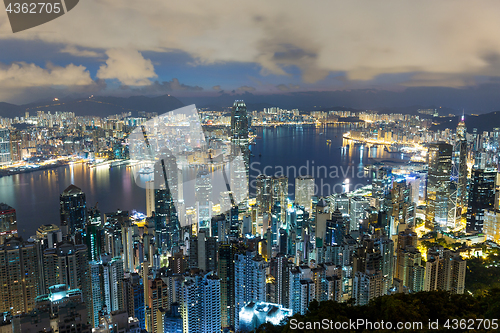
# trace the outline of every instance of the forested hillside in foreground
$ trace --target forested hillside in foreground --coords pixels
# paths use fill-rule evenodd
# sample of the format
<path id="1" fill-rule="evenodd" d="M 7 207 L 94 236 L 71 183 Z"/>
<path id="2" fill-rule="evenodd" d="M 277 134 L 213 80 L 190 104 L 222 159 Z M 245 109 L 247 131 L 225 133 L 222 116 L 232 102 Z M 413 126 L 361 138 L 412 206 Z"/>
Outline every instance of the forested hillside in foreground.
<path id="1" fill-rule="evenodd" d="M 307 314 L 303 316 L 299 315 L 293 316 L 285 326 L 274 326 L 267 324 L 260 327 L 257 332 L 285 333 L 292 332 L 392 332 L 496 332 L 500 331 L 500 289 L 494 289 L 477 297 L 470 295 L 452 295 L 445 291 L 422 292 L 411 294 L 397 294 L 376 298 L 365 306 L 354 306 L 348 303 L 338 303 L 331 301 L 319 303 L 315 302 L 311 303 Z M 393 329 L 370 330 L 363 326 L 356 329 L 299 329 L 297 323 L 302 322 L 305 328 L 305 322 L 321 322 L 325 319 L 332 322 L 347 322 L 362 319 L 374 323 L 384 321 L 386 327 L 388 322 L 392 323 Z M 422 322 L 422 329 L 396 330 L 397 322 L 413 323 Z M 429 322 L 434 323 L 438 320 L 439 329 L 429 329 Z M 498 329 L 494 329 L 494 323 L 498 323 Z M 489 329 L 484 328 L 489 325 Z"/>

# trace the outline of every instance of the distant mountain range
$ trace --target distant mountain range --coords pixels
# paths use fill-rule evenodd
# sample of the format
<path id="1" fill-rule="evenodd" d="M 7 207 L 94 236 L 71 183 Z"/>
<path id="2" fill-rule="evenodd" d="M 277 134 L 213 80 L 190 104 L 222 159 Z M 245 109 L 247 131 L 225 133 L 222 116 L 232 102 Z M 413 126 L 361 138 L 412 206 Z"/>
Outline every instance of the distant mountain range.
<path id="1" fill-rule="evenodd" d="M 61 99 L 57 101 L 52 101 L 33 103 L 22 105 L 17 105 L 0 102 L 0 116 L 12 118 L 17 117 L 23 117 L 28 110 L 32 116 L 38 111 L 51 111 L 52 113 L 57 111 L 66 112 L 73 112 L 79 116 L 87 116 L 92 115 L 105 117 L 111 115 L 126 112 L 132 112 L 132 116 L 137 116 L 139 111 L 154 112 L 161 114 L 184 106 L 184 104 L 175 97 L 168 95 L 163 95 L 157 97 L 135 96 L 125 98 L 121 97 L 106 97 L 98 96 L 90 98 L 78 99 Z"/>
<path id="2" fill-rule="evenodd" d="M 206 98 L 184 98 L 178 99 L 169 95 L 164 95 L 156 97 L 138 96 L 126 97 L 113 97 L 97 96 L 90 98 L 63 98 L 57 101 L 44 101 L 22 105 L 18 105 L 0 102 L 0 117 L 24 117 L 26 111 L 33 115 L 38 111 L 58 111 L 73 112 L 79 116 L 93 115 L 103 117 L 130 111 L 136 117 L 139 111 L 154 112 L 160 114 L 191 104 L 195 104 L 200 108 L 207 108 L 213 110 L 222 110 L 232 106 L 235 99 L 244 99 L 249 110 L 260 110 L 271 107 L 291 108 L 298 108 L 302 111 L 318 111 L 341 110 L 360 111 L 360 109 L 353 108 L 346 106 L 335 106 L 315 105 L 307 107 L 302 103 L 294 107 L 290 100 L 275 99 L 268 96 L 260 96 L 248 93 L 240 95 L 222 94 L 218 97 Z M 433 118 L 428 115 L 419 114 L 417 109 L 431 109 L 438 108 L 440 115 L 458 114 L 458 111 L 450 108 L 442 108 L 431 106 L 414 105 L 403 107 L 389 107 L 373 109 L 379 113 L 395 113 L 419 115 L 423 118 L 431 118 L 435 124 L 434 129 L 456 128 L 461 116 Z M 477 128 L 479 132 L 490 131 L 496 127 L 500 127 L 500 111 L 496 111 L 485 114 L 477 115 L 466 115 L 466 123 L 469 133 L 473 128 Z"/>
<path id="3" fill-rule="evenodd" d="M 478 133 L 485 131 L 491 132 L 495 128 L 500 128 L 500 111 L 495 111 L 486 114 L 476 115 L 465 115 L 465 123 L 468 133 L 472 133 L 474 128 L 478 129 Z M 431 129 L 436 130 L 436 129 L 443 130 L 447 128 L 455 130 L 460 120 L 461 116 L 455 116 L 453 117 L 445 117 L 433 118 L 433 122 L 437 125 L 433 125 Z"/>

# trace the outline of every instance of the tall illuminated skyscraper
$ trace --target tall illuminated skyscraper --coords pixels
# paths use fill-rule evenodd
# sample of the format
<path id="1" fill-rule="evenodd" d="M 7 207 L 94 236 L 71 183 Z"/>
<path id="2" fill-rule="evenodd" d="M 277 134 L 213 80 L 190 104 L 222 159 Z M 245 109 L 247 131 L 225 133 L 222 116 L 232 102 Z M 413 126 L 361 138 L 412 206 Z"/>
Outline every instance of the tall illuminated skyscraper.
<path id="1" fill-rule="evenodd" d="M 286 213 L 288 193 L 288 178 L 285 176 L 274 176 L 271 180 L 271 189 L 272 197 L 271 208 L 273 208 L 276 203 L 279 202 L 281 207 L 280 216 L 281 214 L 281 222 L 283 223 L 286 217 Z"/>
<path id="2" fill-rule="evenodd" d="M 128 317 L 134 317 L 138 319 L 140 324 L 141 328 L 145 329 L 145 312 L 144 291 L 144 287 L 143 282 L 141 276 L 137 273 L 126 273 L 123 281 L 124 291 L 124 305 L 128 313 Z"/>
<path id="3" fill-rule="evenodd" d="M 495 206 L 495 190 L 498 174 L 497 170 L 493 169 L 479 169 L 472 171 L 471 183 L 468 201 L 467 220 L 467 225 L 466 230 L 469 232 L 482 232 L 483 230 L 484 214 L 486 210 L 493 209 Z"/>
<path id="4" fill-rule="evenodd" d="M 250 155 L 249 144 L 249 121 L 246 104 L 241 100 L 236 100 L 233 105 L 231 112 L 231 125 L 230 129 L 231 149 L 232 155 L 238 165 L 243 159 L 244 171 L 237 168 L 231 171 L 231 176 L 236 187 L 237 186 L 241 186 L 242 188 L 248 186 L 249 176 Z M 239 202 L 244 200 L 247 198 L 237 198 Z"/>
<path id="5" fill-rule="evenodd" d="M 101 254 L 103 249 L 104 231 L 102 227 L 101 220 L 101 216 L 100 212 L 95 206 L 87 212 L 88 219 L 87 224 L 86 223 L 85 241 L 88 251 L 88 257 L 89 261 L 95 261 L 99 260 Z"/>
<path id="6" fill-rule="evenodd" d="M 168 249 L 178 244 L 180 237 L 180 227 L 178 217 L 174 203 L 178 200 L 178 170 L 176 158 L 170 151 L 165 151 L 160 155 L 158 160 L 155 164 L 154 176 L 155 200 L 155 227 L 157 248 L 161 251 L 164 247 Z"/>
<path id="7" fill-rule="evenodd" d="M 48 288 L 54 285 L 65 284 L 71 289 L 81 289 L 83 296 L 83 300 L 89 312 L 89 322 L 91 319 L 92 300 L 91 291 L 91 282 L 86 245 L 82 244 L 75 245 L 69 241 L 63 241 L 54 248 L 45 250 L 43 254 L 43 269 L 44 285 L 46 289 L 44 292 L 48 294 Z"/>
<path id="8" fill-rule="evenodd" d="M 22 151 L 21 153 L 22 145 L 22 139 L 21 132 L 18 130 L 12 130 L 10 134 L 10 149 L 11 157 L 12 161 L 16 162 L 21 160 L 22 158 Z"/>
<path id="9" fill-rule="evenodd" d="M 237 331 L 239 327 L 239 314 L 242 308 L 250 302 L 266 302 L 266 263 L 262 257 L 258 256 L 253 252 L 248 252 L 245 254 L 237 254 L 235 258 L 235 327 Z"/>
<path id="10" fill-rule="evenodd" d="M 154 184 L 154 180 L 150 180 L 145 182 L 146 196 L 146 214 L 149 218 L 152 214 L 155 210 L 155 197 Z"/>
<path id="11" fill-rule="evenodd" d="M 415 210 L 414 203 L 412 200 L 411 186 L 407 185 L 405 180 L 393 182 L 393 186 L 390 192 L 391 200 L 390 210 L 390 214 L 392 218 L 392 226 L 391 230 L 393 235 L 397 234 L 401 231 L 405 230 L 407 226 L 414 226 Z"/>
<path id="12" fill-rule="evenodd" d="M 67 228 L 68 235 L 74 235 L 76 232 L 84 229 L 86 222 L 86 197 L 84 192 L 76 186 L 72 184 L 65 189 L 60 196 L 60 216 L 61 226 Z"/>
<path id="13" fill-rule="evenodd" d="M 295 180 L 295 204 L 298 206 L 302 206 L 310 215 L 312 211 L 312 198 L 314 194 L 315 185 L 314 178 L 310 176 L 303 177 L 297 177 Z"/>
<path id="14" fill-rule="evenodd" d="M 428 171 L 427 198 L 426 225 L 428 229 L 441 228 L 448 228 L 448 223 L 449 200 L 450 186 L 450 181 L 452 165 L 452 153 L 453 149 L 452 145 L 442 142 L 430 144 L 428 151 Z"/>
<path id="15" fill-rule="evenodd" d="M 219 246 L 218 271 L 218 275 L 220 279 L 220 289 L 221 291 L 220 304 L 221 324 L 222 328 L 234 327 L 235 323 L 235 257 L 237 250 L 235 245 L 231 243 L 224 243 Z"/>
<path id="16" fill-rule="evenodd" d="M 184 332 L 190 332 L 209 333 L 221 331 L 220 298 L 220 279 L 212 273 L 203 276 L 187 277 L 182 286 L 182 296 L 181 309 L 183 321 L 183 328 Z"/>
<path id="17" fill-rule="evenodd" d="M 204 170 L 198 173 L 196 180 L 195 188 L 196 196 L 196 203 L 198 223 L 198 230 L 203 229 L 209 228 L 209 222 L 211 221 L 212 213 L 212 184 L 211 175 L 208 171 Z"/>
<path id="18" fill-rule="evenodd" d="M 11 162 L 10 145 L 10 133 L 8 128 L 0 128 L 0 165 L 2 164 L 6 164 Z"/>
<path id="19" fill-rule="evenodd" d="M 427 259 L 425 271 L 424 291 L 443 290 L 449 291 L 452 294 L 463 294 L 465 290 L 465 275 L 467 268 L 466 261 L 462 259 L 460 255 L 448 249 L 438 248 L 430 248 L 427 255 Z"/>
<path id="20" fill-rule="evenodd" d="M 455 145 L 455 162 L 457 173 L 457 209 L 459 209 L 456 216 L 460 216 L 467 204 L 467 144 L 466 133 L 465 118 L 463 115 L 458 125 L 456 131 L 457 139 Z"/>
<path id="21" fill-rule="evenodd" d="M 249 133 L 249 121 L 247 112 L 247 108 L 245 102 L 241 100 L 236 100 L 233 105 L 231 113 L 231 139 L 234 144 L 238 145 L 242 152 L 245 157 L 245 164 L 247 167 L 247 171 L 248 173 L 249 159 L 248 145 Z"/>
<path id="22" fill-rule="evenodd" d="M 16 315 L 29 312 L 35 308 L 35 298 L 40 294 L 39 285 L 39 270 L 37 249 L 35 243 L 31 242 L 24 242 L 19 238 L 13 237 L 6 240 L 4 244 L 0 246 L 0 284 L 3 288 L 0 288 L 0 311 L 5 312 L 9 311 L 12 315 Z"/>
<path id="23" fill-rule="evenodd" d="M 4 203 L 0 203 L 0 244 L 3 244 L 5 239 L 17 234 L 17 223 L 16 212 L 14 208 Z"/>
<path id="24" fill-rule="evenodd" d="M 123 296 L 124 289 L 123 284 L 124 277 L 123 260 L 118 257 L 112 258 L 108 255 L 102 255 L 99 261 L 90 261 L 91 293 L 92 294 L 90 311 L 91 317 L 94 327 L 97 327 L 99 323 L 99 312 L 105 309 L 108 315 L 109 314 L 114 311 L 124 310 L 125 306 Z M 88 263 L 85 267 L 89 267 Z"/>
<path id="25" fill-rule="evenodd" d="M 264 213 L 270 214 L 272 205 L 272 186 L 271 177 L 262 174 L 257 177 L 256 182 L 256 196 L 257 214 L 262 217 Z"/>

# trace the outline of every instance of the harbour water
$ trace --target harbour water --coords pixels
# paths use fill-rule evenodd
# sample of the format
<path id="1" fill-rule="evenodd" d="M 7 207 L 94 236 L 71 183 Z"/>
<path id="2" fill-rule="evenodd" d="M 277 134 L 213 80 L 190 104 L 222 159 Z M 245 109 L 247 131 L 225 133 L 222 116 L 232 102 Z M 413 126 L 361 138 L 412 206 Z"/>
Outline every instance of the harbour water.
<path id="1" fill-rule="evenodd" d="M 347 179 L 352 190 L 357 185 L 367 185 L 369 180 L 363 174 L 365 164 L 369 164 L 369 158 L 383 158 L 392 157 L 381 147 L 370 147 L 350 144 L 349 148 L 344 146 L 349 143 L 342 139 L 342 134 L 349 130 L 348 126 L 327 125 L 322 127 L 308 126 L 299 127 L 291 126 L 256 128 L 256 144 L 251 146 L 252 153 L 250 171 L 250 193 L 255 193 L 255 177 L 261 173 L 269 175 L 284 175 L 289 177 L 289 197 L 293 198 L 294 177 L 310 175 L 315 177 L 319 195 L 329 195 L 333 191 L 337 192 L 342 191 L 342 185 Z M 59 195 L 70 183 L 78 186 L 85 192 L 88 206 L 98 205 L 102 213 L 120 210 L 130 210 L 145 211 L 145 190 L 135 184 L 132 169 L 126 166 L 102 167 L 91 168 L 85 164 L 75 164 L 55 169 L 8 176 L 0 178 L 0 202 L 5 202 L 16 209 L 19 233 L 25 238 L 35 234 L 37 228 L 43 224 L 59 224 Z"/>

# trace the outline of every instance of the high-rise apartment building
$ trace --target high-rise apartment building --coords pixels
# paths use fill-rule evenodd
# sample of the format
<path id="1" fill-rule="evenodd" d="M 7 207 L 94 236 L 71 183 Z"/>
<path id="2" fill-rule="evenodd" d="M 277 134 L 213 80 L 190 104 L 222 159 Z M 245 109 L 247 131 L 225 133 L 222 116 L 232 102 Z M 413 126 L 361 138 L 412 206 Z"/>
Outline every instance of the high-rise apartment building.
<path id="1" fill-rule="evenodd" d="M 11 163 L 12 161 L 10 153 L 10 132 L 8 128 L 0 128 L 0 165 L 7 164 Z"/>
<path id="2" fill-rule="evenodd" d="M 391 201 L 390 206 L 391 226 L 392 234 L 397 234 L 401 231 L 405 230 L 407 226 L 413 226 L 415 218 L 415 204 L 412 199 L 412 193 L 411 188 L 404 179 L 400 181 L 395 181 L 390 192 Z"/>
<path id="3" fill-rule="evenodd" d="M 100 261 L 94 261 L 90 262 L 91 285 L 92 303 L 91 316 L 92 314 L 92 322 L 95 328 L 99 323 L 99 313 L 102 312 L 109 314 L 114 311 L 125 310 L 123 295 L 124 293 L 123 283 L 124 275 L 123 263 L 122 259 L 118 257 L 112 258 L 108 255 L 101 255 Z"/>
<path id="4" fill-rule="evenodd" d="M 494 169 L 477 169 L 472 171 L 471 181 L 469 195 L 467 215 L 467 226 L 466 230 L 469 232 L 483 232 L 484 215 L 485 211 L 494 208 L 495 203 L 496 185 L 500 174 Z"/>
<path id="5" fill-rule="evenodd" d="M 315 181 L 313 177 L 309 176 L 305 176 L 303 177 L 299 177 L 295 178 L 295 204 L 298 206 L 302 206 L 310 215 L 312 212 L 312 198 L 315 194 Z"/>
<path id="6" fill-rule="evenodd" d="M 441 247 L 429 249 L 425 270 L 424 291 L 443 290 L 451 292 L 453 294 L 463 294 L 465 289 L 465 285 L 466 261 L 461 258 L 460 255 L 455 253 L 450 250 Z"/>
<path id="7" fill-rule="evenodd" d="M 143 281 L 141 277 L 138 273 L 126 273 L 123 281 L 123 285 L 124 293 L 123 292 L 124 305 L 129 317 L 137 318 L 141 328 L 145 330 L 145 311 L 144 292 L 144 288 Z"/>
<path id="8" fill-rule="evenodd" d="M 84 229 L 87 219 L 86 215 L 87 211 L 86 206 L 86 198 L 85 194 L 81 189 L 74 185 L 71 185 L 65 189 L 60 196 L 60 221 L 62 227 L 67 228 L 66 232 L 70 235 L 75 235 L 76 232 Z"/>
<path id="9" fill-rule="evenodd" d="M 449 194 L 450 192 L 450 181 L 452 165 L 452 155 L 453 147 L 449 144 L 442 142 L 429 144 L 428 155 L 428 169 L 427 200 L 426 225 L 428 229 L 441 228 L 445 229 L 448 228 Z"/>
<path id="10" fill-rule="evenodd" d="M 235 328 L 238 329 L 239 325 L 239 314 L 241 309 L 250 302 L 266 301 L 266 263 L 263 258 L 259 256 L 254 252 L 248 252 L 244 254 L 236 254 L 235 259 L 235 318 Z"/>
<path id="11" fill-rule="evenodd" d="M 455 155 L 455 159 L 454 163 L 457 174 L 457 194 L 456 201 L 458 211 L 456 216 L 460 216 L 465 209 L 467 205 L 467 176 L 468 172 L 467 167 L 467 160 L 468 150 L 467 152 L 468 145 L 466 136 L 467 134 L 465 123 L 465 118 L 463 115 L 456 129 Z"/>
<path id="12" fill-rule="evenodd" d="M 195 183 L 196 209 L 196 213 L 198 220 L 198 226 L 197 230 L 206 229 L 208 232 L 210 223 L 212 216 L 212 182 L 211 175 L 207 170 L 203 170 L 198 172 Z"/>
<path id="13" fill-rule="evenodd" d="M 210 273 L 203 276 L 199 276 L 186 277 L 182 287 L 182 295 L 181 310 L 183 321 L 183 333 L 197 332 L 204 333 L 220 332 L 221 328 L 220 303 L 220 279 L 215 275 Z"/>
<path id="14" fill-rule="evenodd" d="M 35 298 L 40 294 L 39 285 L 39 266 L 37 249 L 35 242 L 23 242 L 21 238 L 13 237 L 6 240 L 0 247 L 0 286 L 0 312 L 5 312 L 9 311 L 13 315 L 17 315 L 30 312 L 35 308 Z"/>
<path id="15" fill-rule="evenodd" d="M 246 169 L 247 177 L 248 179 L 249 163 L 249 141 L 248 143 L 249 135 L 249 119 L 245 102 L 242 100 L 236 100 L 233 105 L 231 112 L 231 120 L 230 135 L 232 143 L 237 146 L 240 150 L 243 156 Z"/>
<path id="16" fill-rule="evenodd" d="M 155 210 L 155 190 L 154 186 L 155 186 L 154 180 L 150 180 L 145 182 L 146 196 L 146 215 L 150 218 Z"/>
<path id="17" fill-rule="evenodd" d="M 219 245 L 218 274 L 220 280 L 221 298 L 220 296 L 221 304 L 220 308 L 221 316 L 221 324 L 223 328 L 234 327 L 235 323 L 235 257 L 238 251 L 236 245 L 232 243 L 223 243 Z"/>
<path id="18" fill-rule="evenodd" d="M 156 246 L 161 251 L 170 249 L 174 246 L 178 245 L 180 240 L 180 226 L 175 204 L 178 200 L 179 187 L 178 168 L 177 162 L 175 157 L 169 150 L 161 154 L 155 165 L 154 173 L 155 203 L 155 222 Z"/>
<path id="19" fill-rule="evenodd" d="M 92 320 L 90 316 L 92 307 L 91 280 L 88 257 L 87 245 L 81 244 L 76 245 L 69 241 L 64 241 L 57 244 L 56 247 L 47 249 L 43 252 L 43 277 L 45 289 L 44 293 L 48 293 L 48 289 L 52 286 L 62 284 L 66 285 L 71 289 L 79 289 L 82 291 L 83 301 L 88 309 L 89 321 Z"/>
<path id="20" fill-rule="evenodd" d="M 0 244 L 4 243 L 5 239 L 9 238 L 9 237 L 17 235 L 18 230 L 17 229 L 17 223 L 16 212 L 14 208 L 4 203 L 0 203 Z"/>

